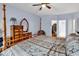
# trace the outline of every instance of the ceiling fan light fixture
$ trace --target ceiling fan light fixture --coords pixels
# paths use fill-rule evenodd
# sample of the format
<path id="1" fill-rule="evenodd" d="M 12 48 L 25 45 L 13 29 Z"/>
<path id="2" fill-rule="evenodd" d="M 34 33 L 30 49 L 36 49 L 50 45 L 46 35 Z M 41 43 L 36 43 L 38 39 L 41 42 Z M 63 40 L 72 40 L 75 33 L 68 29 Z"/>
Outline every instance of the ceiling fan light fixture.
<path id="1" fill-rule="evenodd" d="M 44 8 L 47 6 L 43 5 L 41 6 Z"/>
<path id="2" fill-rule="evenodd" d="M 40 6 L 39 11 L 46 7 L 46 8 L 51 9 L 51 6 L 47 5 L 51 3 L 41 3 L 39 4 L 34 4 L 31 6 Z"/>

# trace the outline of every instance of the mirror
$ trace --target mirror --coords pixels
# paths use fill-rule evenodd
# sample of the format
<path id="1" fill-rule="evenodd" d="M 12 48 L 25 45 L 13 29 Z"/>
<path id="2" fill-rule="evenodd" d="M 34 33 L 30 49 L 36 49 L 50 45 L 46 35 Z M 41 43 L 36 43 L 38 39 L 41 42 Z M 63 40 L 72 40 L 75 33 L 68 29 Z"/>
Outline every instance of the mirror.
<path id="1" fill-rule="evenodd" d="M 23 20 L 21 20 L 20 25 L 24 26 L 23 27 L 23 31 L 24 31 L 28 32 L 29 28 L 29 24 L 26 18 L 23 18 Z"/>

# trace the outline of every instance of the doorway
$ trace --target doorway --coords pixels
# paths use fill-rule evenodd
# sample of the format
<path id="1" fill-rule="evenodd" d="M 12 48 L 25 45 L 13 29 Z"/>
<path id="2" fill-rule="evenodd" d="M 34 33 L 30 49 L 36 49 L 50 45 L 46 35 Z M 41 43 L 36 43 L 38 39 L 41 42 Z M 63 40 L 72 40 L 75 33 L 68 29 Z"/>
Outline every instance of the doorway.
<path id="1" fill-rule="evenodd" d="M 57 37 L 57 21 L 56 20 L 52 20 L 52 37 Z"/>
<path id="2" fill-rule="evenodd" d="M 57 29 L 57 24 L 55 22 L 52 26 L 52 37 L 57 37 L 57 33 L 56 35 Z"/>
<path id="3" fill-rule="evenodd" d="M 66 37 L 66 20 L 52 20 L 52 32 L 51 30 L 52 34 L 52 37 Z"/>

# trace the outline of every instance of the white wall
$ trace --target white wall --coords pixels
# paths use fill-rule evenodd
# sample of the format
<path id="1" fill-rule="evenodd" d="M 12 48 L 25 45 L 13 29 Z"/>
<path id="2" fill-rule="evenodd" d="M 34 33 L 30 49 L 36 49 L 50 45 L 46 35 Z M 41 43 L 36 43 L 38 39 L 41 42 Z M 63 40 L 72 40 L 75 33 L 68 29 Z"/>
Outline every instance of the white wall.
<path id="1" fill-rule="evenodd" d="M 37 33 L 37 32 L 39 29 L 39 24 L 40 26 L 39 20 L 40 22 L 40 17 L 36 15 L 23 11 L 18 9 L 14 7 L 11 7 L 10 4 L 7 4 L 6 14 L 7 22 L 7 36 L 10 36 L 10 26 L 11 24 L 10 19 L 11 17 L 15 17 L 17 20 L 18 25 L 22 19 L 25 18 L 26 18 L 29 23 L 29 32 L 32 32 L 32 34 Z M 2 9 L 0 9 L 0 15 L 2 14 L 1 11 L 2 13 Z M 3 20 L 2 17 L 1 15 L 0 17 L 0 20 Z M 1 8 L 1 4 L 0 6 Z"/>
<path id="2" fill-rule="evenodd" d="M 79 31 L 79 19 L 77 19 L 76 22 L 76 31 Z"/>
<path id="3" fill-rule="evenodd" d="M 73 32 L 73 20 L 71 19 L 69 20 L 67 20 L 67 30 L 66 28 L 67 32 L 68 35 Z"/>

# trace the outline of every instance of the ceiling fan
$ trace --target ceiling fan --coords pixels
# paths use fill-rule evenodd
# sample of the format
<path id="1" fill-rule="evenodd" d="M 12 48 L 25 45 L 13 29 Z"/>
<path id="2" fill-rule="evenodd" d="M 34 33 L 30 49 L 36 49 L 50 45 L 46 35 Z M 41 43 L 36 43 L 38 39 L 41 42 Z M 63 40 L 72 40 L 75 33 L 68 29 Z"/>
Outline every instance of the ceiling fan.
<path id="1" fill-rule="evenodd" d="M 42 10 L 43 7 L 45 7 L 49 9 L 51 9 L 51 7 L 47 4 L 51 4 L 49 3 L 40 3 L 38 4 L 34 4 L 31 6 L 41 6 L 39 9 L 39 11 Z"/>

